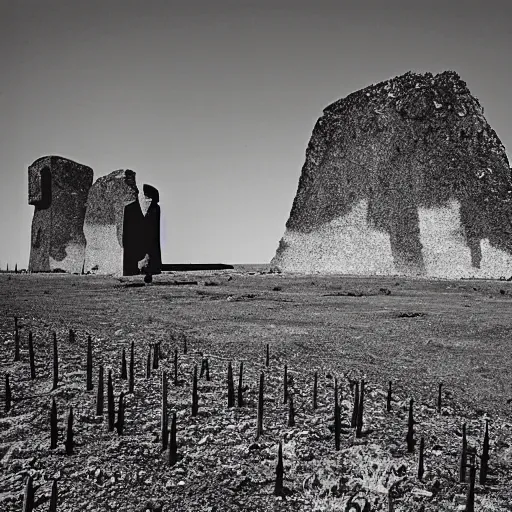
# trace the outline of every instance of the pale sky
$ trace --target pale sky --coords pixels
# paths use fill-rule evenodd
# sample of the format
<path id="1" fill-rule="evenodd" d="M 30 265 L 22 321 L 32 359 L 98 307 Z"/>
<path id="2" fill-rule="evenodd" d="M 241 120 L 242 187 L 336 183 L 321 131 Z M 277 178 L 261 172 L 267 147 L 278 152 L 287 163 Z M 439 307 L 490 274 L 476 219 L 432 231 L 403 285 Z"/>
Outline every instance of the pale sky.
<path id="1" fill-rule="evenodd" d="M 93 167 L 95 179 L 121 167 L 136 170 L 138 184 L 150 183 L 159 189 L 162 209 L 162 254 L 164 263 L 213 262 L 236 263 L 265 263 L 273 257 L 290 211 L 313 126 L 325 106 L 361 88 L 409 71 L 437 73 L 449 69 L 457 71 L 484 108 L 485 116 L 511 154 L 512 141 L 511 62 L 512 48 L 512 1 L 417 0 L 401 1 L 207 0 L 201 1 L 145 0 L 0 0 L 0 174 L 0 268 L 28 265 L 33 207 L 28 205 L 27 167 L 40 156 L 56 154 Z"/>

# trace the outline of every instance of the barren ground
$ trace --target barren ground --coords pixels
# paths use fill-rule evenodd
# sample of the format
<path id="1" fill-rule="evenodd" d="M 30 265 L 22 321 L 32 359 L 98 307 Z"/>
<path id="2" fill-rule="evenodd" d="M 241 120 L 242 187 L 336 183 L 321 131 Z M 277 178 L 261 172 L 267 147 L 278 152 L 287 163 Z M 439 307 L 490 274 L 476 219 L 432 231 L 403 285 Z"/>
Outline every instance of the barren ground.
<path id="1" fill-rule="evenodd" d="M 31 474 L 36 488 L 36 510 L 47 510 L 53 478 L 58 481 L 60 511 L 233 510 L 346 510 L 351 495 L 363 507 L 367 501 L 373 511 L 388 510 L 389 487 L 395 511 L 464 511 L 468 484 L 458 482 L 462 424 L 467 423 L 468 443 L 481 454 L 485 417 L 489 417 L 490 444 L 489 479 L 485 485 L 476 484 L 476 511 L 512 511 L 512 283 L 501 281 L 432 281 L 397 278 L 354 278 L 338 276 L 291 276 L 252 272 L 241 267 L 234 271 L 158 275 L 151 286 L 139 286 L 141 278 L 113 278 L 92 276 L 0 274 L 0 511 L 21 511 L 25 480 Z M 126 396 L 126 427 L 123 436 L 107 431 L 105 418 L 95 416 L 98 364 L 113 370 L 116 397 L 129 386 L 120 376 L 122 348 L 128 354 L 132 339 L 135 343 L 135 392 Z M 173 349 L 179 352 L 179 386 L 169 379 L 169 413 L 177 412 L 178 463 L 170 467 L 160 446 L 161 370 L 173 373 Z M 364 377 L 368 387 L 364 405 L 365 436 L 357 440 L 350 425 L 352 398 L 350 382 Z M 226 367 L 231 360 L 237 387 L 239 362 L 244 361 L 244 407 L 227 409 Z M 191 417 L 191 383 L 194 364 L 201 366 L 202 357 L 209 357 L 211 380 L 199 379 L 199 416 Z M 342 398 L 342 449 L 335 451 L 333 430 L 334 376 L 339 378 Z M 265 371 L 264 434 L 256 441 L 257 384 L 261 370 Z M 273 496 L 278 441 L 283 440 L 285 499 Z M 49 416 L 52 397 L 56 400 L 61 431 L 57 450 L 50 450 Z M 283 403 L 283 368 L 287 363 L 290 393 L 294 396 L 296 427 L 287 427 L 288 405 Z M 405 442 L 409 399 L 414 398 L 416 451 L 409 455 Z M 69 405 L 74 409 L 75 454 L 67 457 L 63 448 Z M 162 359 L 149 380 L 146 376 L 146 360 L 150 343 L 161 342 Z M 94 349 L 93 392 L 85 389 L 87 335 L 91 335 Z M 52 330 L 58 334 L 60 383 L 52 392 Z M 30 380 L 27 333 L 33 331 L 37 379 Z M 417 477 L 419 437 L 425 440 L 425 474 L 421 482 Z M 18 317 L 21 340 L 21 362 L 14 362 L 14 316 Z M 14 406 L 4 414 L 6 372 L 10 376 Z M 315 369 L 318 373 L 318 409 L 312 409 L 312 386 Z M 392 411 L 386 413 L 386 391 L 389 380 L 393 381 Z M 442 414 L 436 411 L 438 383 L 443 382 Z M 270 366 L 265 368 L 265 345 L 270 345 Z M 78 333 L 74 345 L 67 338 L 70 327 Z M 177 285 L 175 281 L 194 281 L 198 284 Z M 189 352 L 183 354 L 185 338 Z"/>

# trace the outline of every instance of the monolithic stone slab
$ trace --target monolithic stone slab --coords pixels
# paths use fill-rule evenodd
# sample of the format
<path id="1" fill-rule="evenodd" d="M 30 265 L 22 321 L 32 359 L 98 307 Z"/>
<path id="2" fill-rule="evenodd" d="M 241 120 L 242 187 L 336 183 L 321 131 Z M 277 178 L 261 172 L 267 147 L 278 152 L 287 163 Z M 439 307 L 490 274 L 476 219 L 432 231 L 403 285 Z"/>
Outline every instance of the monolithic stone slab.
<path id="1" fill-rule="evenodd" d="M 48 272 L 58 270 L 76 273 L 81 272 L 84 262 L 86 241 L 83 230 L 83 226 L 87 196 L 93 180 L 93 169 L 60 156 L 45 156 L 37 160 L 28 168 L 29 198 L 28 203 L 35 206 L 32 224 L 29 270 L 33 272 Z"/>
<path id="2" fill-rule="evenodd" d="M 85 218 L 84 231 L 87 243 L 86 249 L 85 270 L 94 273 L 122 275 L 124 255 L 123 244 L 123 234 L 125 226 L 125 206 L 138 201 L 138 189 L 136 185 L 135 172 L 131 170 L 117 170 L 105 176 L 98 178 L 89 191 Z"/>
<path id="3" fill-rule="evenodd" d="M 512 192 L 511 169 L 502 143 L 483 115 L 483 108 L 456 73 L 446 72 L 436 75 L 410 73 L 360 90 L 328 106 L 316 124 L 306 152 L 306 159 L 284 236 L 271 263 L 272 267 L 285 271 L 360 274 L 401 274 L 440 277 L 499 277 L 512 275 Z"/>

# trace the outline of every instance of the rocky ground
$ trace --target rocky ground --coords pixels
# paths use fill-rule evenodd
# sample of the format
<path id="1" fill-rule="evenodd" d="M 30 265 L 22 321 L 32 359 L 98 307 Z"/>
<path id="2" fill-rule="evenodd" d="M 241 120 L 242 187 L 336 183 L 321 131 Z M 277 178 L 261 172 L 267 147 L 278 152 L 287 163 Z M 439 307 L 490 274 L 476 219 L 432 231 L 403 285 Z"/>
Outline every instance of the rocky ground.
<path id="1" fill-rule="evenodd" d="M 57 479 L 59 511 L 234 510 L 450 511 L 465 510 L 468 484 L 458 482 L 463 423 L 467 424 L 468 446 L 481 455 L 486 417 L 489 421 L 490 444 L 489 477 L 484 486 L 478 482 L 478 457 L 475 511 L 512 511 L 512 416 L 511 283 L 499 281 L 427 281 L 398 278 L 362 278 L 276 275 L 238 269 L 234 271 L 156 276 L 153 284 L 144 286 L 140 279 L 60 275 L 0 275 L 0 510 L 21 511 L 25 482 L 30 474 L 34 482 L 36 510 L 48 510 L 52 484 Z M 108 432 L 106 416 L 95 415 L 99 364 L 113 371 L 116 405 L 120 392 L 126 392 L 125 432 Z M 168 413 L 177 417 L 178 462 L 171 467 L 161 446 L 161 371 L 169 372 Z M 354 382 L 366 379 L 363 437 L 357 439 L 350 423 L 353 408 Z M 236 389 L 240 362 L 244 362 L 243 387 L 244 407 L 227 408 L 227 363 L 232 362 Z M 191 416 L 192 373 L 205 357 L 209 359 L 210 379 L 199 378 L 199 414 Z M 128 381 L 121 378 L 121 353 L 124 348 L 128 357 L 132 340 L 135 348 L 135 393 L 128 393 Z M 334 377 L 341 383 L 341 446 L 337 452 L 334 439 Z M 285 496 L 273 496 L 279 440 L 283 447 Z M 256 439 L 258 382 L 261 371 L 265 374 L 263 434 Z M 60 431 L 58 449 L 50 450 L 50 411 L 53 397 L 57 405 Z M 74 411 L 75 454 L 66 456 L 64 445 L 69 407 Z M 408 454 L 406 440 L 409 399 L 413 398 L 416 448 Z M 283 400 L 284 365 L 288 370 L 288 388 L 295 406 L 295 427 L 287 426 L 289 407 Z M 89 334 L 93 343 L 93 391 L 86 391 L 86 353 Z M 52 390 L 53 331 L 57 334 L 60 378 L 57 388 Z M 148 349 L 159 341 L 161 352 L 159 367 L 146 376 Z M 37 378 L 30 379 L 28 332 L 33 333 Z M 14 362 L 14 316 L 18 317 L 22 360 Z M 419 438 L 425 441 L 425 474 L 418 480 Z M 5 373 L 10 376 L 13 404 L 5 413 Z M 313 372 L 318 372 L 318 408 L 313 410 Z M 394 383 L 391 412 L 385 411 L 388 381 Z M 178 386 L 173 383 L 174 349 L 178 350 Z M 437 411 L 438 385 L 443 382 L 441 412 Z M 265 348 L 269 344 L 270 364 L 265 366 Z M 76 340 L 69 340 L 69 329 L 76 331 Z"/>

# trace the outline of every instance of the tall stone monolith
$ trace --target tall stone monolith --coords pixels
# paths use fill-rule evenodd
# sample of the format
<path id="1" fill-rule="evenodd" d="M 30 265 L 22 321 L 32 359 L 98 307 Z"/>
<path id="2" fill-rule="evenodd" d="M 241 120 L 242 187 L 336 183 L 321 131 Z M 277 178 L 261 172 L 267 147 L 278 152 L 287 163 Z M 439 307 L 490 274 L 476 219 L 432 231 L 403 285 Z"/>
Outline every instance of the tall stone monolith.
<path id="1" fill-rule="evenodd" d="M 86 241 L 83 228 L 88 193 L 93 181 L 93 169 L 60 156 L 43 156 L 28 167 L 29 204 L 35 206 L 32 223 L 29 271 L 36 272 L 64 271 L 74 273 L 80 273 L 84 262 Z"/>
<path id="2" fill-rule="evenodd" d="M 85 216 L 84 231 L 87 242 L 85 264 L 85 271 L 94 273 L 119 275 L 123 275 L 123 260 L 124 256 L 123 241 L 125 207 L 138 199 L 138 190 L 135 178 L 136 173 L 131 170 L 117 170 L 105 176 L 98 178 L 90 189 Z"/>

